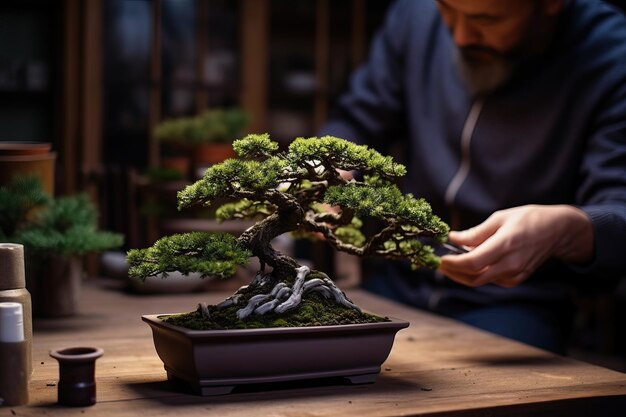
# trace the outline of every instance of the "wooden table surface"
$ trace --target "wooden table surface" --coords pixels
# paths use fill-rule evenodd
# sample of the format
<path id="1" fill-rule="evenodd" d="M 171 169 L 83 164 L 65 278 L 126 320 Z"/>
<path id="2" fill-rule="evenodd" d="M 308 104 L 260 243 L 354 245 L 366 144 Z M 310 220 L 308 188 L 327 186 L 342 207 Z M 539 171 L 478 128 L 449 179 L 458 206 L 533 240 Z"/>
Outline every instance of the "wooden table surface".
<path id="1" fill-rule="evenodd" d="M 168 313 L 192 310 L 198 301 L 216 302 L 225 297 L 224 293 L 208 293 L 177 295 L 135 295 L 126 293 L 103 281 L 97 281 L 83 287 L 81 314 L 73 318 L 35 321 L 34 372 L 30 387 L 31 402 L 28 406 L 0 408 L 0 416 L 68 416 L 81 415 L 115 417 L 120 416 L 299 416 L 394 416 L 398 415 L 493 416 L 567 416 L 590 415 L 599 416 L 626 416 L 626 374 L 621 373 L 555 355 L 472 328 L 460 323 L 392 303 L 357 290 L 349 293 L 350 297 L 366 310 L 409 320 L 412 325 L 398 333 L 392 352 L 383 366 L 377 383 L 369 385 L 336 385 L 325 381 L 273 384 L 246 387 L 227 396 L 201 397 L 178 390 L 167 382 L 163 366 L 154 349 L 150 329 L 139 319 L 142 314 Z M 96 365 L 97 404 L 91 407 L 67 408 L 56 404 L 58 363 L 47 355 L 49 350 L 69 346 L 99 346 L 106 352 Z"/>

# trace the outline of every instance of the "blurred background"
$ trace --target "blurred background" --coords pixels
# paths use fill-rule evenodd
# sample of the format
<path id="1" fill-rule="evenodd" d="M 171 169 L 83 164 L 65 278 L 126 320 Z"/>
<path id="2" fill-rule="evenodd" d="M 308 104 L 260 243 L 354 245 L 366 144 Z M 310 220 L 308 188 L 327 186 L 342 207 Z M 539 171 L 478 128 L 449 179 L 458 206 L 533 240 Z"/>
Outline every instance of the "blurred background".
<path id="1" fill-rule="evenodd" d="M 115 274 L 115 264 L 128 248 L 146 247 L 163 234 L 193 230 L 223 230 L 235 232 L 246 225 L 217 224 L 207 219 L 211 214 L 203 211 L 176 213 L 175 193 L 220 159 L 199 159 L 201 145 L 227 142 L 249 132 L 266 132 L 284 145 L 296 136 L 312 136 L 327 117 L 336 98 L 347 85 L 350 73 L 366 58 L 368 46 L 391 1 L 382 0 L 154 0 L 3 0 L 0 4 L 0 142 L 40 142 L 52 144 L 46 152 L 50 170 L 47 191 L 59 196 L 85 192 L 98 211 L 98 227 L 124 236 L 124 244 L 115 252 L 86 257 L 85 269 L 91 277 Z M 572 355 L 624 371 L 626 300 L 626 284 L 622 283 L 581 297 L 575 333 L 572 338 Z M 311 242 L 285 242 L 285 246 L 321 269 L 331 270 L 349 286 L 359 284 L 359 263 Z M 2 150 L 0 157 L 7 161 L 1 170 L 14 163 L 13 151 Z"/>
<path id="2" fill-rule="evenodd" d="M 240 0 L 73 0 L 57 1 L 35 0 L 9 0 L 0 3 L 0 129 L 3 141 L 27 141 L 50 142 L 56 154 L 55 191 L 62 194 L 85 190 L 100 204 L 102 226 L 130 235 L 126 242 L 132 246 L 144 243 L 143 231 L 131 230 L 137 219 L 126 215 L 133 190 L 133 172 L 142 175 L 150 168 L 160 167 L 163 157 L 171 153 L 153 133 L 159 121 L 200 114 L 210 108 L 239 108 L 247 113 L 249 120 L 242 132 L 269 132 L 275 140 L 286 141 L 298 136 L 314 135 L 317 127 L 324 121 L 333 101 L 345 86 L 350 72 L 364 59 L 371 36 L 382 20 L 389 1 L 341 0 L 304 0 L 288 1 Z"/>

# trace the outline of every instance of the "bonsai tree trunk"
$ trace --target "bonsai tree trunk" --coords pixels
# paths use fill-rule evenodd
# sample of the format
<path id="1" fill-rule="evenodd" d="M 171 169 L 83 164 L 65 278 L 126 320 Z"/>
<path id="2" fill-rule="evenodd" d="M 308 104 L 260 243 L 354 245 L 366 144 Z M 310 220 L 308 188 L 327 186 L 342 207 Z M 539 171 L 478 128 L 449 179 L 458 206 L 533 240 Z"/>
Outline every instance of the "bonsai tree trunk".
<path id="1" fill-rule="evenodd" d="M 237 317 L 241 319 L 253 314 L 262 315 L 270 312 L 283 313 L 299 306 L 305 293 L 312 292 L 317 292 L 328 298 L 333 298 L 340 304 L 360 311 L 333 282 L 326 274 L 318 271 L 311 272 L 308 267 L 299 265 L 295 260 L 275 250 L 270 243 L 275 237 L 297 229 L 301 224 L 304 218 L 304 212 L 298 204 L 293 204 L 288 207 L 280 209 L 243 233 L 238 240 L 243 246 L 247 248 L 258 257 L 261 263 L 261 269 L 252 283 L 239 289 L 235 294 L 219 304 L 217 308 L 224 308 L 233 305 L 244 305 L 237 313 Z M 208 307 L 204 304 L 200 304 L 199 309 L 204 315 L 208 316 Z M 265 264 L 272 267 L 271 273 L 265 273 Z"/>

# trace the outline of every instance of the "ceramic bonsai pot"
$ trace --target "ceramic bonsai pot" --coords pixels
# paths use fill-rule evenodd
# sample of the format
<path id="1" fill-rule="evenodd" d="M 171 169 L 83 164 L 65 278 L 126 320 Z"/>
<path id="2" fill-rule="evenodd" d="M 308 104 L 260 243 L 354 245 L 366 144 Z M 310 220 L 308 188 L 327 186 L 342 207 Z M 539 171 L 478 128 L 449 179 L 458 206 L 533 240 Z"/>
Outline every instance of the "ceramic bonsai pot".
<path id="1" fill-rule="evenodd" d="M 146 315 L 141 318 L 152 328 L 155 348 L 164 365 L 170 381 L 182 381 L 190 385 L 195 392 L 203 396 L 228 394 L 238 385 L 331 377 L 343 377 L 353 384 L 374 383 L 380 371 L 380 367 L 389 355 L 396 333 L 410 324 L 396 318 L 388 322 L 328 326 L 294 327 L 230 330 L 213 330 L 203 331 L 191 330 L 165 323 L 160 318 L 164 315 Z"/>

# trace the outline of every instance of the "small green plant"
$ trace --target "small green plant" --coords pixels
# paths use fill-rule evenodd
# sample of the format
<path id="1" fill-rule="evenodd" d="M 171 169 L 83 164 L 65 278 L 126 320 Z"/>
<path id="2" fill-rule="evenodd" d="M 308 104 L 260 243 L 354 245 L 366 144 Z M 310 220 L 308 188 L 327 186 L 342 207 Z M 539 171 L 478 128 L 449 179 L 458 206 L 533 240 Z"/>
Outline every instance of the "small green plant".
<path id="1" fill-rule="evenodd" d="M 154 182 L 158 182 L 179 181 L 184 179 L 183 174 L 178 170 L 166 167 L 158 167 L 150 167 L 145 170 L 144 175 L 149 179 Z"/>
<path id="2" fill-rule="evenodd" d="M 70 196 L 54 198 L 44 193 L 40 181 L 35 177 L 16 177 L 12 182 L 0 188 L 0 239 L 5 242 L 21 243 L 35 255 L 44 255 L 51 254 L 67 256 L 78 255 L 119 247 L 123 242 L 123 235 L 97 230 L 97 210 L 85 195 Z"/>
<path id="3" fill-rule="evenodd" d="M 193 145 L 205 143 L 229 143 L 241 135 L 242 131 L 247 123 L 249 118 L 247 113 L 240 109 L 236 108 L 223 109 L 219 108 L 207 110 L 198 116 L 166 119 L 159 123 L 155 128 L 153 133 L 156 139 L 165 142 L 175 142 Z"/>
<path id="4" fill-rule="evenodd" d="M 301 316 L 293 317 L 305 299 L 325 299 L 344 309 L 362 313 L 324 272 L 312 270 L 271 247 L 271 240 L 284 233 L 295 232 L 321 235 L 332 248 L 358 256 L 406 260 L 416 267 L 438 267 L 439 260 L 431 247 L 421 242 L 420 238 L 428 237 L 444 243 L 450 228 L 434 214 L 426 201 L 401 192 L 393 182 L 407 173 L 404 166 L 370 148 L 334 137 L 295 139 L 286 151 L 281 152 L 277 143 L 264 134 L 247 136 L 232 143 L 239 159 L 230 159 L 210 167 L 202 178 L 178 193 L 179 209 L 201 205 L 209 205 L 216 200 L 230 200 L 216 211 L 218 218 L 262 218 L 238 237 L 225 234 L 195 232 L 164 237 L 150 248 L 129 250 L 130 276 L 145 279 L 150 276 L 176 271 L 225 278 L 231 276 L 238 265 L 246 265 L 250 256 L 257 256 L 262 267 L 250 285 L 242 287 L 233 295 L 214 307 L 201 303 L 191 317 L 197 327 L 200 318 L 210 327 L 228 327 L 237 322 L 258 326 L 261 315 L 268 318 L 264 323 L 282 322 L 288 318 L 299 323 Z M 344 179 L 337 170 L 359 171 L 365 175 L 363 181 Z M 372 218 L 379 227 L 374 231 L 363 232 L 361 219 Z M 323 210 L 322 203 L 339 207 L 339 212 Z M 214 320 L 229 315 L 229 321 L 217 325 Z M 326 305 L 317 303 L 318 309 L 327 309 Z"/>

